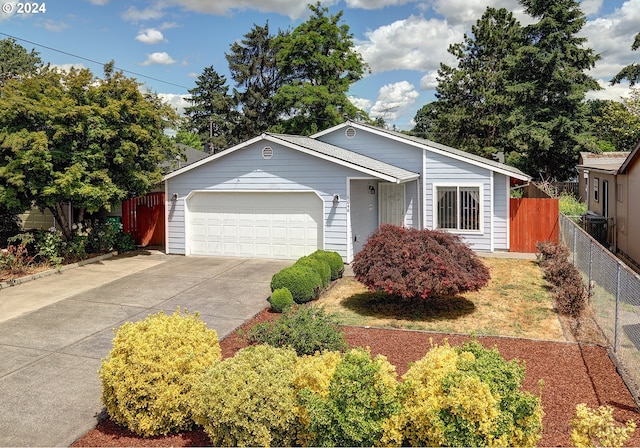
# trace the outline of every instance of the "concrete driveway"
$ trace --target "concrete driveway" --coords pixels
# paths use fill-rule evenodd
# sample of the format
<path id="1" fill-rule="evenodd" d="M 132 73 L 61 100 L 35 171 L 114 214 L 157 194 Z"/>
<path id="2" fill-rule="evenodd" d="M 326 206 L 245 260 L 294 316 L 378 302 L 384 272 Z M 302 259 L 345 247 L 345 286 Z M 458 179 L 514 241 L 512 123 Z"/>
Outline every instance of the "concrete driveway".
<path id="1" fill-rule="evenodd" d="M 109 354 L 114 329 L 129 321 L 137 321 L 162 310 L 170 315 L 179 307 L 190 312 L 198 311 L 208 327 L 216 330 L 220 339 L 267 306 L 271 275 L 293 262 L 280 260 L 172 256 L 157 252 L 143 252 L 132 256 L 122 255 L 8 288 L 0 290 L 0 446 L 68 446 L 95 425 L 103 407 L 100 400 L 101 386 L 97 373 L 101 359 Z"/>

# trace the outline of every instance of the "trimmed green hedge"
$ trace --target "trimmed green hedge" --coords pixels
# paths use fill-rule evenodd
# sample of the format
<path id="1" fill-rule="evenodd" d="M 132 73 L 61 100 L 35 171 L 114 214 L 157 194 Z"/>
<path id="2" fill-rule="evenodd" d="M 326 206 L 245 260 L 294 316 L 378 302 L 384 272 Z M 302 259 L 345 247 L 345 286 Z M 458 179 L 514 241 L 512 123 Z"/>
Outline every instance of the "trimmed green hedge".
<path id="1" fill-rule="evenodd" d="M 300 304 L 308 302 L 318 297 L 321 292 L 329 285 L 331 281 L 340 278 L 344 271 L 344 264 L 340 255 L 336 252 L 331 252 L 322 250 L 318 250 L 308 256 L 301 257 L 292 266 L 285 268 L 278 272 L 272 277 L 271 284 L 271 289 L 272 293 L 279 289 L 285 288 L 289 290 L 295 303 Z M 281 312 L 284 310 L 278 310 L 278 305 L 274 306 L 273 297 L 270 301 L 272 304 L 272 311 Z M 281 300 L 278 296 L 277 300 Z"/>
<path id="2" fill-rule="evenodd" d="M 299 304 L 308 302 L 316 298 L 319 294 L 322 288 L 322 280 L 319 274 L 312 267 L 305 265 L 295 265 L 285 268 L 278 272 L 272 277 L 271 284 L 271 291 L 282 288 L 287 288 L 291 293 L 294 301 Z"/>
<path id="3" fill-rule="evenodd" d="M 273 291 L 269 301 L 270 302 L 272 311 L 280 313 L 287 310 L 295 304 L 293 297 L 289 289 L 285 288 L 280 288 Z"/>
<path id="4" fill-rule="evenodd" d="M 331 270 L 331 280 L 335 280 L 342 277 L 345 269 L 344 267 L 344 263 L 341 256 L 336 252 L 327 251 L 323 250 L 318 250 L 313 253 L 309 256 L 316 258 L 326 261 L 329 265 Z"/>

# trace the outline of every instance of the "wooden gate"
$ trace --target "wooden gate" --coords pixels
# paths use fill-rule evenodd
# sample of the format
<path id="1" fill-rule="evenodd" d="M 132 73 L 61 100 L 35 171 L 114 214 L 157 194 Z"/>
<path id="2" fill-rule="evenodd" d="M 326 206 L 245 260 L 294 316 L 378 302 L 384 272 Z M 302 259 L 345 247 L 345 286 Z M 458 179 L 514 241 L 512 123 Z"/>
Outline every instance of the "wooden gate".
<path id="1" fill-rule="evenodd" d="M 130 233 L 134 238 L 136 245 L 143 246 L 160 246 L 164 245 L 165 231 L 165 195 L 163 191 L 125 200 L 122 205 L 122 222 L 124 232 Z"/>
<path id="2" fill-rule="evenodd" d="M 559 203 L 558 199 L 536 198 L 510 198 L 510 252 L 518 252 L 533 253 L 537 252 L 536 243 L 542 241 L 552 241 L 557 243 L 559 239 Z"/>

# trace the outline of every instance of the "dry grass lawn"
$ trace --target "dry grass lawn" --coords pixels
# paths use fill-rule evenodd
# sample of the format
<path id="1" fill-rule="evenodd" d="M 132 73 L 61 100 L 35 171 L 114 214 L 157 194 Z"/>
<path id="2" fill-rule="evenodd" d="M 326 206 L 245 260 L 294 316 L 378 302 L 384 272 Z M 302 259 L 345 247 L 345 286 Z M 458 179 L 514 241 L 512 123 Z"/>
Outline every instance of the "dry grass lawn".
<path id="1" fill-rule="evenodd" d="M 565 340 L 561 324 L 555 311 L 541 271 L 535 261 L 510 259 L 482 258 L 483 262 L 488 266 L 491 272 L 491 279 L 488 285 L 480 291 L 465 294 L 452 298 L 419 299 L 405 301 L 380 293 L 371 292 L 352 277 L 345 277 L 336 282 L 316 303 L 327 311 L 338 314 L 342 323 L 347 325 L 400 328 L 441 332 L 483 335 L 496 335 L 549 340 Z"/>

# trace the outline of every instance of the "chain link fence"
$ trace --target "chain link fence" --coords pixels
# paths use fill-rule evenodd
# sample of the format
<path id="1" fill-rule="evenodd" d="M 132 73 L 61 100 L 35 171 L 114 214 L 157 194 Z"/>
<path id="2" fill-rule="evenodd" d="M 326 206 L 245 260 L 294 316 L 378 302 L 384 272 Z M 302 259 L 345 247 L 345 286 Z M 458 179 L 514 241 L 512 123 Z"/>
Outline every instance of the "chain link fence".
<path id="1" fill-rule="evenodd" d="M 561 213 L 560 218 L 560 232 L 561 242 L 570 250 L 570 259 L 579 270 L 586 285 L 590 287 L 590 303 L 596 319 L 608 342 L 613 359 L 635 400 L 640 404 L 640 276 L 622 262 L 571 219 Z"/>

